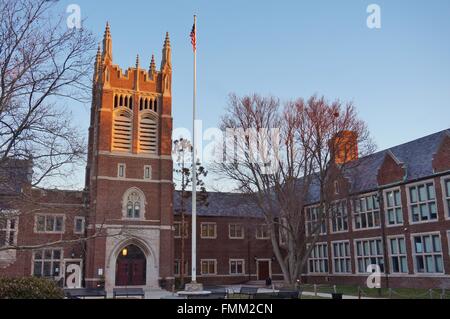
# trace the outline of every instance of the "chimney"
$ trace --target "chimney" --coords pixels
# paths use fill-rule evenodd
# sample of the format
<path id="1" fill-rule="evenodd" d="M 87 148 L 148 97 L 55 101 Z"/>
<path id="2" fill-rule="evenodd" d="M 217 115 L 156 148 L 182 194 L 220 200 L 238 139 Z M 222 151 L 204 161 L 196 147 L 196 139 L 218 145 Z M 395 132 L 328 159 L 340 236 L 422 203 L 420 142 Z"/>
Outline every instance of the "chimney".
<path id="1" fill-rule="evenodd" d="M 330 143 L 330 147 L 332 155 L 332 159 L 336 164 L 341 165 L 345 164 L 352 161 L 358 160 L 358 136 L 356 132 L 350 131 L 343 131 L 335 135 L 335 136 Z"/>

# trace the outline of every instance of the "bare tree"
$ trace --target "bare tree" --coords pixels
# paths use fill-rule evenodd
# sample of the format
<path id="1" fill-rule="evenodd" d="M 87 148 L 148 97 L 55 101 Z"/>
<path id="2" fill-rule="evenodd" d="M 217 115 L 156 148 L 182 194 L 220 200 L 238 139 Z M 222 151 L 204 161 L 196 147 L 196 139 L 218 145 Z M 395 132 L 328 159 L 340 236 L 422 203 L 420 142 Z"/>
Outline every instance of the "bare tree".
<path id="1" fill-rule="evenodd" d="M 231 94 L 226 116 L 222 117 L 221 127 L 226 133 L 225 150 L 225 158 L 214 165 L 215 172 L 236 182 L 238 190 L 250 196 L 261 210 L 270 231 L 273 250 L 282 271 L 286 284 L 293 285 L 300 278 L 312 250 L 319 237 L 324 221 L 332 215 L 336 210 L 332 203 L 336 195 L 329 183 L 340 182 L 346 168 L 353 160 L 355 152 L 365 154 L 373 150 L 366 126 L 357 116 L 354 106 L 350 103 L 344 104 L 338 101 L 329 104 L 324 98 L 312 97 L 306 102 L 302 99 L 282 105 L 277 98 L 256 95 L 241 97 Z M 314 199 L 318 202 L 317 214 L 307 234 L 305 209 Z M 355 138 L 355 146 L 349 147 L 350 138 Z M 314 193 L 319 194 L 316 200 L 310 196 Z"/>
<path id="2" fill-rule="evenodd" d="M 32 190 L 55 183 L 58 178 L 70 184 L 73 168 L 84 161 L 86 144 L 78 128 L 74 126 L 70 113 L 63 103 L 71 100 L 80 102 L 89 101 L 92 86 L 91 79 L 91 72 L 94 59 L 95 40 L 89 32 L 83 29 L 69 28 L 63 15 L 57 15 L 54 1 L 38 0 L 1 0 L 0 5 L 0 180 L 0 205 L 13 207 L 18 201 L 25 204 L 19 215 L 35 214 L 37 210 L 49 208 L 37 202 Z M 20 247 L 5 247 L 9 249 L 24 249 L 31 245 Z M 0 220 L 12 217 L 1 213 Z M 29 207 L 27 212 L 24 206 Z"/>

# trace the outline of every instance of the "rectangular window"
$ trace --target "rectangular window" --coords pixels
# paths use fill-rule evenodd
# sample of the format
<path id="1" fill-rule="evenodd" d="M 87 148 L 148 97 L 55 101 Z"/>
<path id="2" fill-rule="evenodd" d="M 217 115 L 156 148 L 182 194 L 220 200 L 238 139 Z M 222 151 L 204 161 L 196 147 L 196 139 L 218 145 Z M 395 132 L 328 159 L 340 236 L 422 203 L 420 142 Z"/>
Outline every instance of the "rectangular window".
<path id="1" fill-rule="evenodd" d="M 216 239 L 216 227 L 217 229 L 216 223 L 202 223 L 201 226 L 201 238 L 204 239 Z"/>
<path id="2" fill-rule="evenodd" d="M 150 166 L 145 166 L 144 169 L 144 179 L 147 180 L 151 180 L 152 178 L 152 167 Z"/>
<path id="3" fill-rule="evenodd" d="M 1 218 L 0 221 L 0 248 L 5 247 L 13 246 L 17 244 L 18 221 L 18 218 L 11 218 L 9 219 L 5 218 Z"/>
<path id="4" fill-rule="evenodd" d="M 361 197 L 353 201 L 355 230 L 380 228 L 380 212 L 379 201 L 378 197 L 375 193 L 374 195 L 370 195 Z"/>
<path id="5" fill-rule="evenodd" d="M 394 226 L 403 225 L 404 221 L 403 220 L 403 213 L 401 197 L 401 192 L 400 188 L 395 190 L 389 190 L 384 193 L 385 194 L 386 222 L 388 226 Z"/>
<path id="6" fill-rule="evenodd" d="M 202 259 L 201 262 L 201 274 L 204 275 L 216 275 L 217 273 L 217 261 L 214 259 Z"/>
<path id="7" fill-rule="evenodd" d="M 382 241 L 381 239 L 366 239 L 361 240 L 355 240 L 356 252 L 356 260 L 358 273 L 367 273 L 368 266 L 374 265 L 378 265 L 382 273 L 384 273 L 384 263 Z"/>
<path id="8" fill-rule="evenodd" d="M 310 257 L 308 261 L 309 267 L 309 273 L 327 273 L 329 272 L 328 263 L 328 245 L 325 243 L 317 243 L 311 252 Z"/>
<path id="9" fill-rule="evenodd" d="M 440 234 L 431 234 L 427 235 L 413 235 L 413 249 L 415 264 L 415 272 L 418 273 L 440 274 L 444 272 L 443 263 L 442 247 L 441 242 Z"/>
<path id="10" fill-rule="evenodd" d="M 180 276 L 181 274 L 181 260 L 178 260 L 178 259 L 174 261 L 174 275 L 176 276 Z M 188 261 L 185 261 L 185 265 L 184 270 L 185 270 L 184 274 L 185 276 L 188 275 L 189 269 L 188 265 Z"/>
<path id="11" fill-rule="evenodd" d="M 244 229 L 242 225 L 240 224 L 230 224 L 229 227 L 229 238 L 232 239 L 243 239 L 244 237 Z"/>
<path id="12" fill-rule="evenodd" d="M 443 190 L 444 204 L 447 218 L 450 218 L 450 177 L 445 177 L 443 180 Z"/>
<path id="13" fill-rule="evenodd" d="M 268 226 L 265 224 L 261 224 L 256 226 L 256 239 L 261 240 L 265 240 L 270 239 L 270 236 Z"/>
<path id="14" fill-rule="evenodd" d="M 438 216 L 437 215 L 436 199 L 434 183 L 432 182 L 415 185 L 409 187 L 409 204 L 411 223 L 417 223 L 430 221 L 437 220 Z"/>
<path id="15" fill-rule="evenodd" d="M 43 250 L 33 251 L 33 276 L 40 277 L 45 277 L 49 278 L 56 277 L 60 276 L 61 272 L 62 258 L 63 258 L 62 254 L 62 250 L 58 249 L 47 249 Z"/>
<path id="16" fill-rule="evenodd" d="M 389 242 L 389 252 L 391 265 L 391 273 L 408 273 L 407 256 L 406 245 L 404 237 L 396 237 L 394 238 L 390 238 L 388 242 Z"/>
<path id="17" fill-rule="evenodd" d="M 182 222 L 174 222 L 174 238 L 181 238 L 182 230 Z M 188 238 L 189 234 L 188 233 L 189 229 L 188 224 L 186 221 L 184 224 L 184 238 Z"/>
<path id="18" fill-rule="evenodd" d="M 244 265 L 245 265 L 245 261 L 240 259 L 231 259 L 230 262 L 230 266 L 229 273 L 232 275 L 241 275 L 245 274 L 245 270 Z"/>
<path id="19" fill-rule="evenodd" d="M 326 219 L 325 217 L 323 213 L 322 215 L 322 209 L 318 206 L 314 207 L 310 207 L 306 208 L 306 229 L 307 235 L 313 235 L 317 234 L 324 235 L 327 233 Z"/>
<path id="20" fill-rule="evenodd" d="M 37 215 L 36 217 L 36 221 L 35 228 L 37 233 L 64 233 L 64 216 L 56 215 Z"/>
<path id="21" fill-rule="evenodd" d="M 347 203 L 346 201 L 343 201 L 332 204 L 330 209 L 331 213 L 332 228 L 332 232 L 335 233 L 343 232 L 348 231 L 348 220 L 347 207 Z"/>
<path id="22" fill-rule="evenodd" d="M 85 218 L 83 217 L 75 217 L 74 222 L 74 233 L 77 234 L 84 234 L 85 230 Z"/>
<path id="23" fill-rule="evenodd" d="M 126 176 L 126 165 L 124 164 L 118 164 L 118 177 L 121 178 L 125 178 Z"/>
<path id="24" fill-rule="evenodd" d="M 334 273 L 352 273 L 351 263 L 350 244 L 347 240 L 343 242 L 332 242 L 333 252 L 332 250 L 333 256 L 333 267 Z"/>

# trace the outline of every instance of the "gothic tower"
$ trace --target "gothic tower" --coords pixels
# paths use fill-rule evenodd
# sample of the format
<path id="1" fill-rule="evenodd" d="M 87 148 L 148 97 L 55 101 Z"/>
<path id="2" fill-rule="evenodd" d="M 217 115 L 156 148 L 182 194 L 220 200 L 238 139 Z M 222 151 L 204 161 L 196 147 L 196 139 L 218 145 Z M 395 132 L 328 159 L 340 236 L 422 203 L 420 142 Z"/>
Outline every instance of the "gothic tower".
<path id="1" fill-rule="evenodd" d="M 110 293 L 114 287 L 127 286 L 142 286 L 148 289 L 158 288 L 160 279 L 165 279 L 169 282 L 173 280 L 173 217 L 172 210 L 173 192 L 172 171 L 173 165 L 171 155 L 172 133 L 171 90 L 172 72 L 170 39 L 167 33 L 163 47 L 161 69 L 157 71 L 154 55 L 148 70 L 142 69 L 139 55 L 136 60 L 136 65 L 125 72 L 118 66 L 113 64 L 112 38 L 109 24 L 107 24 L 103 42 L 103 50 L 99 47 L 96 58 L 93 85 L 93 97 L 89 138 L 88 162 L 86 172 L 86 190 L 88 194 L 89 215 L 88 222 L 88 235 L 95 238 L 88 241 L 85 272 L 86 287 L 94 287 L 104 281 L 106 290 Z"/>

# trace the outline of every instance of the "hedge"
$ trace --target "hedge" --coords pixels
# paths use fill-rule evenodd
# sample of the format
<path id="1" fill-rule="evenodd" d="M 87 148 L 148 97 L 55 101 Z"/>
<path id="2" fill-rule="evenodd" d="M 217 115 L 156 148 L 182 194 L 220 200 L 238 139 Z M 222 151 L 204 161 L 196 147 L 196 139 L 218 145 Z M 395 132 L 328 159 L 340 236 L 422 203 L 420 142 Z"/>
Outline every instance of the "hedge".
<path id="1" fill-rule="evenodd" d="M 45 279 L 33 277 L 27 277 L 23 278 L 0 278 L 0 299 L 64 299 L 64 291 L 58 287 L 56 282 Z"/>

